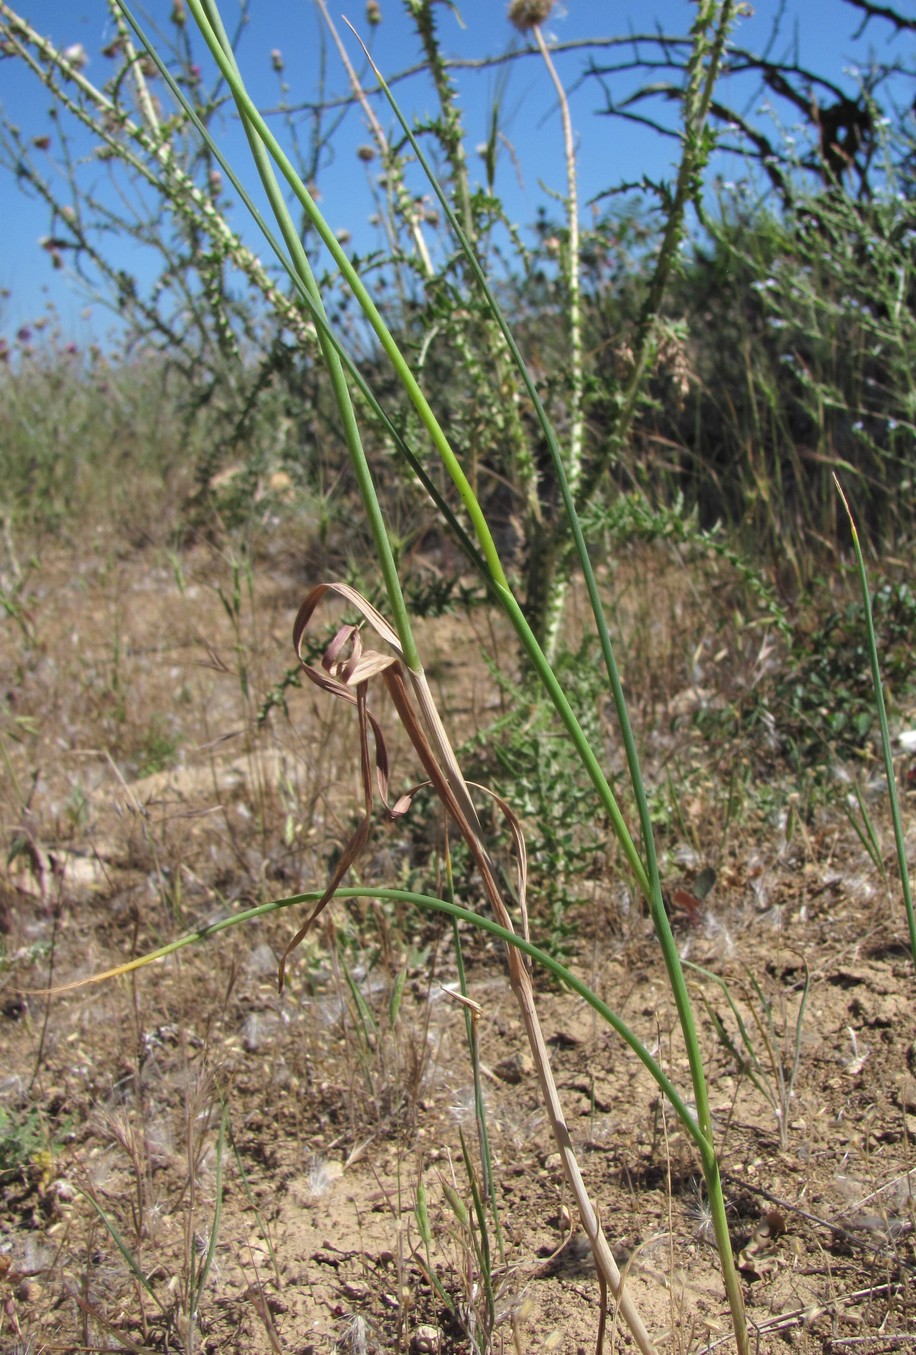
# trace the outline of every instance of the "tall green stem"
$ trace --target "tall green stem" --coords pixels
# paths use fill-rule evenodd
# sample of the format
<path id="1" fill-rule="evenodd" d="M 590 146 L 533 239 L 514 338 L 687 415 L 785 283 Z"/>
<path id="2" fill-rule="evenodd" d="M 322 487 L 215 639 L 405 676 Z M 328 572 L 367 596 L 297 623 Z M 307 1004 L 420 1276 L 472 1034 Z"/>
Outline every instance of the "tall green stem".
<path id="1" fill-rule="evenodd" d="M 238 105 L 244 112 L 246 129 L 255 133 L 283 174 L 358 301 L 410 397 L 462 499 L 480 543 L 492 585 L 522 641 L 546 683 L 549 694 L 606 809 L 641 892 L 648 897 L 648 876 L 609 784 L 568 701 L 509 586 L 487 520 L 457 458 L 413 374 L 362 281 L 245 90 L 233 59 L 227 56 L 200 0 L 188 0 L 189 6 Z M 516 344 L 492 297 L 491 302 L 513 359 L 525 370 Z M 529 375 L 525 372 L 526 380 L 549 435 L 557 461 L 561 462 L 558 445 Z M 372 503 L 379 505 L 363 450 L 359 442 L 357 455 Z M 315 283 L 306 258 L 309 303 L 327 324 L 325 314 L 314 299 Z M 491 297 L 479 263 L 468 245 L 470 264 Z M 416 654 L 412 663 L 405 647 L 405 657 L 412 672 L 421 668 Z M 601 616 L 601 606 L 592 574 L 593 600 Z M 413 146 L 422 160 L 422 153 L 403 121 Z M 453 223 L 454 215 L 443 194 L 443 201 Z M 588 559 L 583 538 L 581 547 L 584 558 Z M 123 0 L 119 0 L 132 22 Z"/>
<path id="2" fill-rule="evenodd" d="M 457 488 L 474 528 L 494 581 L 506 584 L 505 574 L 487 521 L 459 462 L 415 377 L 359 275 L 300 179 L 295 169 L 252 102 L 231 59 L 224 52 L 210 24 L 201 0 L 188 0 L 189 7 L 244 117 L 246 128 L 254 132 L 278 168 L 306 213 L 313 227 L 334 260 L 416 408 L 441 459 Z"/>

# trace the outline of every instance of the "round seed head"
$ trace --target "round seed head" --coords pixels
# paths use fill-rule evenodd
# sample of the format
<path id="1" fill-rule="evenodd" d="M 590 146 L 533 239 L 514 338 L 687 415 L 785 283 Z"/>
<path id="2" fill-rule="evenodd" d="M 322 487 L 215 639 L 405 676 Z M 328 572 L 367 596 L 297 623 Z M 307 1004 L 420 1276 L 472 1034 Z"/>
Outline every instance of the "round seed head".
<path id="1" fill-rule="evenodd" d="M 542 24 L 549 16 L 554 6 L 555 0 L 511 0 L 508 12 L 509 20 L 519 32 L 526 32 L 533 28 Z"/>

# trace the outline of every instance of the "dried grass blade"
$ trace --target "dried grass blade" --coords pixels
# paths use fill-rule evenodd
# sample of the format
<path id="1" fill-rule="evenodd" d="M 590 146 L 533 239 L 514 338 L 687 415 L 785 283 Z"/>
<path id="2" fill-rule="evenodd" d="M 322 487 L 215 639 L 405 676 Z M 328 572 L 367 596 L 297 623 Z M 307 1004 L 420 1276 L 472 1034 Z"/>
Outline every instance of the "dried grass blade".
<path id="1" fill-rule="evenodd" d="M 303 662 L 303 669 L 312 682 L 330 695 L 356 705 L 358 716 L 361 784 L 363 791 L 363 818 L 347 843 L 324 893 L 285 949 L 278 968 L 278 988 L 282 991 L 288 957 L 301 943 L 365 847 L 370 834 L 374 796 L 372 781 L 373 764 L 369 747 L 370 727 L 374 738 L 376 781 L 383 801 L 392 817 L 405 812 L 413 796 L 402 796 L 393 808 L 388 805 L 389 763 L 383 730 L 368 708 L 368 686 L 371 678 L 398 664 L 395 658 L 363 650 L 361 637 L 357 627 L 345 626 L 339 630 L 326 650 L 319 670 Z M 327 587 L 323 586 L 312 591 L 297 618 L 294 636 L 301 662 L 300 643 L 308 619 Z"/>
<path id="2" fill-rule="evenodd" d="M 352 586 L 342 582 L 321 583 L 311 590 L 301 605 L 294 624 L 293 635 L 294 647 L 302 663 L 301 644 L 312 615 L 325 594 L 331 592 L 354 606 L 407 670 L 429 738 L 439 760 L 445 768 L 449 780 L 469 822 L 473 824 L 478 836 L 482 832 L 478 817 L 425 675 L 422 669 L 412 669 L 407 666 L 405 655 L 398 634 L 380 612 Z"/>

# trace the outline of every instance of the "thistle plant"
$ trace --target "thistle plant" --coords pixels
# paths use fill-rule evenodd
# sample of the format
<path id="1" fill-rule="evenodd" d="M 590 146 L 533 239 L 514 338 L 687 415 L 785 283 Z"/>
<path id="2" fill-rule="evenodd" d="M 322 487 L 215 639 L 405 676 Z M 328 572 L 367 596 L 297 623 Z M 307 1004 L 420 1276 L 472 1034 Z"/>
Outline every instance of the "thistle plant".
<path id="1" fill-rule="evenodd" d="M 221 463 L 256 438 L 280 456 L 291 439 L 276 416 L 279 388 L 284 386 L 287 409 L 312 410 L 317 402 L 308 387 L 304 358 L 315 350 L 314 326 L 231 223 L 222 172 L 194 123 L 210 126 L 221 104 L 220 85 L 206 86 L 193 55 L 181 5 L 174 6 L 169 33 L 170 69 L 181 84 L 186 106 L 164 107 L 157 72 L 114 5 L 115 36 L 101 54 L 110 74 L 103 80 L 90 79 L 83 50 L 58 47 L 9 4 L 0 3 L 0 51 L 30 71 L 53 102 L 50 134 L 30 138 L 8 114 L 0 116 L 0 165 L 13 174 L 20 189 L 46 207 L 51 228 L 41 242 L 54 269 L 70 274 L 90 301 L 114 314 L 119 347 L 159 356 L 163 377 L 179 395 L 184 442 L 196 448 L 186 490 L 197 510 L 218 497 L 209 486 Z M 137 249 L 115 258 L 109 245 L 113 237 L 131 241 Z M 273 415 L 269 437 L 261 432 L 262 416 Z M 92 139 L 93 155 L 81 153 L 84 133 Z"/>

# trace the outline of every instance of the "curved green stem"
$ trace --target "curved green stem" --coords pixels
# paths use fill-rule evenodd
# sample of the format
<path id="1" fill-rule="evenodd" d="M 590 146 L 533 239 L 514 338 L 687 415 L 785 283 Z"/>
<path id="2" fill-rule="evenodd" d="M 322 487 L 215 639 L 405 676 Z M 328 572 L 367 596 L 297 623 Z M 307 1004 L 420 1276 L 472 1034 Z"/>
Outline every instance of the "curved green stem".
<path id="1" fill-rule="evenodd" d="M 593 990 L 553 956 L 490 918 L 443 899 L 403 889 L 347 886 L 338 888 L 333 897 L 339 899 L 375 898 L 412 905 L 426 911 L 440 913 L 490 934 L 534 960 L 572 992 L 579 996 L 615 1031 L 640 1060 L 658 1086 L 699 1151 L 723 1276 L 735 1323 L 739 1352 L 748 1352 L 746 1325 L 738 1325 L 737 1314 L 743 1315 L 743 1301 L 731 1247 L 718 1162 L 711 1134 L 705 1133 L 695 1113 L 687 1105 L 656 1060 L 631 1029 Z M 99 982 L 138 970 L 194 944 L 207 940 L 222 932 L 297 905 L 316 903 L 325 893 L 315 889 L 247 909 L 185 935 L 149 953 L 93 977 L 89 982 Z"/>
<path id="2" fill-rule="evenodd" d="M 711 1144 L 702 1133 L 696 1118 L 647 1048 L 616 1013 L 567 967 L 544 950 L 490 918 L 448 900 L 404 889 L 370 886 L 341 886 L 332 897 L 341 900 L 372 898 L 415 906 L 425 911 L 440 913 L 488 933 L 532 959 L 585 1001 L 614 1029 L 637 1056 L 653 1078 L 703 1155 L 711 1151 Z M 210 939 L 223 932 L 295 906 L 313 904 L 325 896 L 322 890 L 312 890 L 253 907 L 206 925 L 146 954 L 93 977 L 89 982 L 95 983 L 136 971 L 193 945 Z"/>

